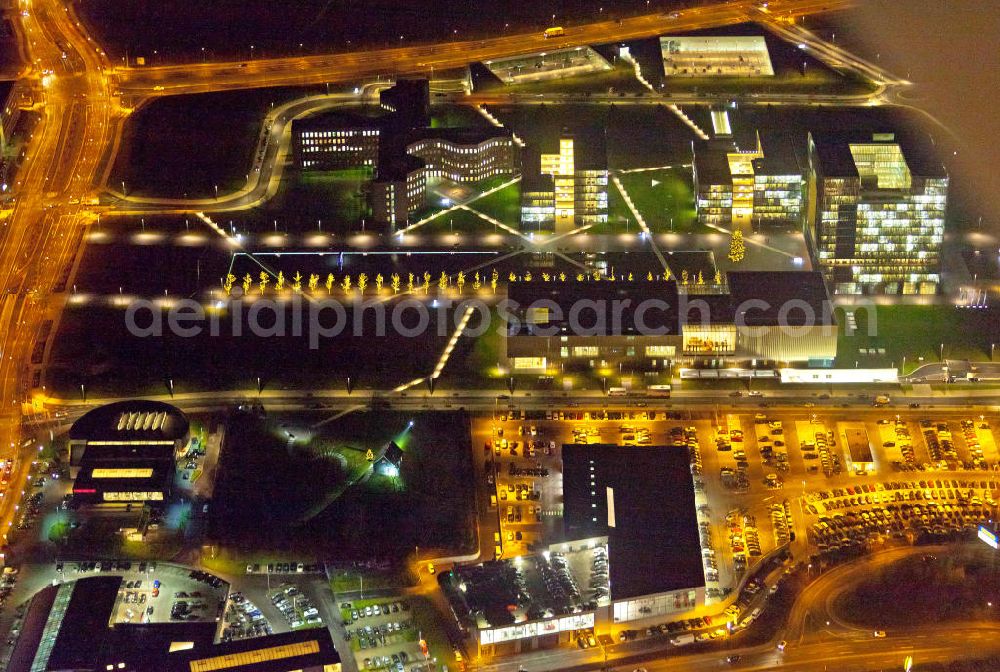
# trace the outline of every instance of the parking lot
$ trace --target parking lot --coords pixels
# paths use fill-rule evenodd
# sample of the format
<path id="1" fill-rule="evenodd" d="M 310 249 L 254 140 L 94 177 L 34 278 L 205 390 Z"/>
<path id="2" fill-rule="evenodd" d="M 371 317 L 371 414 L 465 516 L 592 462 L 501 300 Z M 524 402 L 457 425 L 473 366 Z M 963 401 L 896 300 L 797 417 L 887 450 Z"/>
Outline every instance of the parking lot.
<path id="1" fill-rule="evenodd" d="M 807 518 L 801 494 L 837 486 L 882 480 L 904 472 L 993 468 L 1000 460 L 993 428 L 985 418 L 935 420 L 919 412 L 869 411 L 860 418 L 809 410 L 796 412 L 708 413 L 672 417 L 662 410 L 638 409 L 627 411 L 569 409 L 524 414 L 508 409 L 473 422 L 474 433 L 486 467 L 483 532 L 494 535 L 495 549 L 505 559 L 527 554 L 559 537 L 562 531 L 561 447 L 568 443 L 664 446 L 687 451 L 692 463 L 709 601 L 724 598 L 744 573 L 769 552 L 790 542 L 807 543 L 816 537 L 812 518 Z M 869 438 L 873 463 L 872 472 L 860 475 L 847 467 L 851 459 L 844 433 L 847 427 L 856 427 Z M 963 522 L 975 517 L 967 511 Z"/>
<path id="2" fill-rule="evenodd" d="M 420 672 L 427 669 L 427 664 L 420 640 L 419 626 L 415 624 L 413 611 L 409 600 L 405 598 L 386 598 L 348 601 L 340 603 L 340 613 L 349 643 L 359 670 L 383 670 Z"/>

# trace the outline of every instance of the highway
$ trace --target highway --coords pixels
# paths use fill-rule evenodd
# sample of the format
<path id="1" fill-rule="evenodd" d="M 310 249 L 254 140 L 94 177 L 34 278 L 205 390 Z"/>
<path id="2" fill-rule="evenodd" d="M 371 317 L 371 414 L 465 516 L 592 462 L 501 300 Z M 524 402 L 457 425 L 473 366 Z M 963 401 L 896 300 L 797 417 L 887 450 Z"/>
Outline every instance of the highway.
<path id="1" fill-rule="evenodd" d="M 101 153 L 111 140 L 114 105 L 107 76 L 107 63 L 63 4 L 54 0 L 23 1 L 16 26 L 25 41 L 43 98 L 41 119 L 28 146 L 24 163 L 19 172 L 12 214 L 6 222 L 0 244 L 0 283 L 5 297 L 0 318 L 0 457 L 16 457 L 20 443 L 21 404 L 26 398 L 33 373 L 30 363 L 33 349 L 44 324 L 53 324 L 59 305 L 58 292 L 81 247 L 83 229 L 92 216 L 80 204 L 90 196 Z M 34 447 L 26 449 L 10 489 L 14 494 L 22 488 Z M 6 531 L 12 523 L 11 505 L 17 498 L 6 497 L 0 513 L 0 529 Z"/>
<path id="2" fill-rule="evenodd" d="M 740 0 L 726 3 L 722 2 L 684 10 L 676 19 L 662 12 L 615 21 L 605 21 L 566 28 L 565 35 L 551 39 L 544 39 L 541 29 L 532 32 L 480 40 L 408 46 L 398 48 L 312 56 L 302 56 L 219 63 L 189 64 L 115 69 L 123 97 L 138 99 L 155 96 L 271 86 L 305 85 L 358 80 L 383 75 L 421 74 L 464 66 L 468 63 L 562 48 L 652 37 L 667 33 L 693 30 L 744 22 L 757 12 L 758 0 Z M 772 14 L 794 17 L 844 8 L 855 4 L 855 0 L 781 0 L 770 3 Z"/>

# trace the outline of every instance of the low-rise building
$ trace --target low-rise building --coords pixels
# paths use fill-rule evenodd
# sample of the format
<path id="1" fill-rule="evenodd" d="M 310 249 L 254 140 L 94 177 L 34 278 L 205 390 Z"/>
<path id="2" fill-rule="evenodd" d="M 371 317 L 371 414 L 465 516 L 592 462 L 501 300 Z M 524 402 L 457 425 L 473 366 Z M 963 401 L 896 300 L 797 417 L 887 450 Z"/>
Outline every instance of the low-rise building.
<path id="1" fill-rule="evenodd" d="M 444 178 L 463 183 L 475 183 L 485 179 L 515 174 L 517 167 L 517 149 L 510 131 L 501 128 L 479 129 L 453 128 L 422 128 L 413 131 L 406 147 L 406 153 L 424 161 L 428 178 Z"/>
<path id="2" fill-rule="evenodd" d="M 506 353 L 512 373 L 543 375 L 567 374 L 576 371 L 595 371 L 620 377 L 627 372 L 670 372 L 677 366 L 704 369 L 768 369 L 773 373 L 785 364 L 830 366 L 837 354 L 837 328 L 823 278 L 819 272 L 728 272 L 723 284 L 702 287 L 658 280 L 633 282 L 602 280 L 531 282 L 512 283 L 508 288 L 509 310 L 513 317 L 506 330 Z"/>
<path id="3" fill-rule="evenodd" d="M 183 414 L 173 406 L 159 402 L 138 400 L 114 403 L 92 410 L 76 421 L 70 431 L 69 451 L 71 476 L 74 480 L 73 493 L 75 502 L 88 504 L 163 502 L 169 499 L 172 492 L 175 472 L 175 456 L 189 441 L 189 423 Z"/>
<path id="4" fill-rule="evenodd" d="M 378 119 L 337 111 L 298 119 L 292 122 L 292 144 L 293 160 L 296 167 L 306 170 L 329 170 L 366 167 L 374 168 L 379 154 L 380 139 L 382 132 Z"/>

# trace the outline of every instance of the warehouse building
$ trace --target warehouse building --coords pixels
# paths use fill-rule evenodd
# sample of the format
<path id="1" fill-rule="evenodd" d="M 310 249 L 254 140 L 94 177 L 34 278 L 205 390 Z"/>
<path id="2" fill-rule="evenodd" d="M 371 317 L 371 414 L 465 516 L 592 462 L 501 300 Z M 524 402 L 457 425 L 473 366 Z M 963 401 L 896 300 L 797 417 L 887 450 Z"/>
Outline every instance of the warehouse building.
<path id="1" fill-rule="evenodd" d="M 616 624 L 647 618 L 664 617 L 688 611 L 704 604 L 705 580 L 696 511 L 694 485 L 687 452 L 664 446 L 571 445 L 562 446 L 564 497 L 564 533 L 569 547 L 580 540 L 607 538 L 611 621 Z"/>
<path id="2" fill-rule="evenodd" d="M 241 672 L 341 672 L 340 659 L 326 627 L 213 645 L 217 623 L 203 622 L 133 624 L 112 622 L 122 583 L 120 575 L 79 579 L 46 587 L 34 595 L 27 607 L 7 669 L 13 672 L 103 672 L 110 670 L 125 672 L 200 672 L 222 671 Z"/>

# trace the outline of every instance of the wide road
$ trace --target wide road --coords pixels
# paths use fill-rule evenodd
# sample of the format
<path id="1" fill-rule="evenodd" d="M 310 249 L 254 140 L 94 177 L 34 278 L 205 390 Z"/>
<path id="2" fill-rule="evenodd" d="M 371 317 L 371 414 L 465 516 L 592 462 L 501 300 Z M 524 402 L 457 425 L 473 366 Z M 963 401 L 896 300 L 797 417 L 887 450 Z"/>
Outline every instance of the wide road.
<path id="1" fill-rule="evenodd" d="M 190 64 L 134 68 L 116 68 L 122 95 L 137 99 L 154 96 L 273 86 L 320 84 L 328 82 L 354 81 L 379 75 L 418 74 L 465 66 L 469 63 L 563 48 L 653 37 L 666 33 L 688 31 L 744 22 L 757 15 L 760 0 L 739 0 L 731 2 L 720 2 L 685 10 L 675 19 L 662 12 L 615 21 L 605 21 L 567 28 L 563 36 L 546 40 L 541 29 L 532 32 L 472 41 L 464 41 L 335 54 L 262 59 L 237 62 Z M 855 0 L 775 0 L 769 3 L 771 16 L 801 16 L 844 8 L 855 4 Z"/>
<path id="2" fill-rule="evenodd" d="M 52 321 L 59 302 L 57 291 L 76 258 L 89 217 L 80 204 L 90 195 L 101 152 L 111 142 L 113 103 L 106 73 L 108 64 L 65 6 L 56 0 L 35 0 L 21 3 L 14 25 L 27 48 L 42 97 L 41 118 L 26 148 L 26 159 L 18 174 L 13 211 L 4 224 L 0 241 L 0 286 L 3 298 L 0 321 L 0 457 L 16 458 L 20 447 L 21 403 L 26 400 L 32 380 L 31 357 L 44 323 Z M 15 494 L 22 488 L 34 446 L 26 447 L 10 489 Z M 14 495 L 0 500 L 0 531 L 6 532 L 12 524 Z"/>

